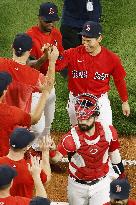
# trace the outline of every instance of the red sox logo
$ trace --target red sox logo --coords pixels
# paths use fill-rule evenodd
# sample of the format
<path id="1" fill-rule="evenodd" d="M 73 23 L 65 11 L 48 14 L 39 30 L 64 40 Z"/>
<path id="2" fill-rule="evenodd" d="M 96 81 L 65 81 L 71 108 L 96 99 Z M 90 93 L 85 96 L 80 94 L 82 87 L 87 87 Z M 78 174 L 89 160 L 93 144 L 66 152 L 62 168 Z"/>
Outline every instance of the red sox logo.
<path id="1" fill-rule="evenodd" d="M 50 8 L 49 13 L 50 14 L 54 14 L 54 12 L 53 8 Z"/>
<path id="2" fill-rule="evenodd" d="M 90 25 L 86 25 L 86 31 L 90 31 L 91 27 L 90 29 Z"/>
<path id="3" fill-rule="evenodd" d="M 116 192 L 121 192 L 122 188 L 121 190 L 121 186 L 117 185 L 116 186 Z"/>

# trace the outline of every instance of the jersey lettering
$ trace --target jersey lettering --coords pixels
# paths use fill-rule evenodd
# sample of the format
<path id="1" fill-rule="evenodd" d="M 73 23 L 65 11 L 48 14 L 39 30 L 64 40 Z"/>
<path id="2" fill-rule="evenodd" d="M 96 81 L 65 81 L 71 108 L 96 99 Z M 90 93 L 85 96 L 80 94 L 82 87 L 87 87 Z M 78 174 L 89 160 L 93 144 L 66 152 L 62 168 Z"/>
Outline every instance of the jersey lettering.
<path id="1" fill-rule="evenodd" d="M 81 71 L 73 70 L 72 73 L 73 78 L 87 78 L 88 76 L 88 75 L 87 71 Z"/>
<path id="2" fill-rule="evenodd" d="M 95 75 L 94 79 L 100 80 L 104 80 L 109 77 L 109 74 L 101 73 L 96 72 Z"/>

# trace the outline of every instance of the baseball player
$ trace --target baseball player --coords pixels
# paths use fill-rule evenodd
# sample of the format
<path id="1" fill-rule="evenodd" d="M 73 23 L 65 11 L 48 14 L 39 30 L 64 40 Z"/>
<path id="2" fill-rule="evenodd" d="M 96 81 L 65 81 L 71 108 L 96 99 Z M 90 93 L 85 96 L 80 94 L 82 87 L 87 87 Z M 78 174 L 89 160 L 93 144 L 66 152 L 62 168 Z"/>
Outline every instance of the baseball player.
<path id="1" fill-rule="evenodd" d="M 4 103 L 5 102 L 9 105 L 16 106 L 29 113 L 31 109 L 32 93 L 37 91 L 41 92 L 41 84 L 45 82 L 47 77 L 43 75 L 43 74 L 27 65 L 26 65 L 28 58 L 30 54 L 30 50 L 32 49 L 32 45 L 33 43 L 31 37 L 24 33 L 20 33 L 15 36 L 12 47 L 13 54 L 13 58 L 12 59 L 4 58 L 0 58 L 0 71 L 5 71 L 9 72 L 12 76 L 13 80 L 9 87 L 4 99 Z M 50 71 L 51 73 L 50 67 L 52 67 L 53 63 L 58 56 L 58 53 L 57 48 L 53 47 L 53 51 L 50 53 L 57 53 L 56 57 L 52 55 L 48 52 L 48 55 L 51 57 L 50 62 L 52 62 L 52 66 L 51 63 L 48 69 L 48 76 L 49 75 L 51 75 Z"/>
<path id="2" fill-rule="evenodd" d="M 98 22 L 100 21 L 101 11 L 101 5 L 99 0 L 64 0 L 64 2 L 62 14 L 60 30 L 62 35 L 62 40 L 63 46 L 65 50 L 71 48 L 73 48 L 82 44 L 82 38 L 80 34 L 78 33 L 82 31 L 82 28 L 85 22 L 91 20 L 89 21 L 94 21 Z M 60 72 L 65 79 L 67 76 L 67 68 L 66 68 Z"/>
<path id="3" fill-rule="evenodd" d="M 40 58 L 43 54 L 44 53 L 43 49 L 45 45 L 45 44 L 50 43 L 48 44 L 56 45 L 58 49 L 60 54 L 61 54 L 63 50 L 62 43 L 62 39 L 60 31 L 54 27 L 54 22 L 59 20 L 57 7 L 54 3 L 48 2 L 40 4 L 38 19 L 39 17 L 39 25 L 35 26 L 31 28 L 27 31 L 27 34 L 30 35 L 33 41 L 33 47 L 31 53 L 31 59 L 36 59 Z M 53 122 L 55 109 L 55 99 L 56 101 L 55 89 L 53 88 L 50 95 L 45 107 L 44 111 L 44 115 L 38 123 L 37 125 L 33 126 L 33 129 L 37 131 L 37 135 L 46 135 L 50 133 L 51 123 Z M 48 66 L 48 59 L 39 69 L 41 73 L 46 74 Z M 38 99 L 40 94 L 38 93 L 33 93 L 32 109 Z"/>
<path id="4" fill-rule="evenodd" d="M 120 174 L 124 173 L 124 169 L 119 151 L 119 144 L 118 140 L 117 133 L 114 127 L 96 122 L 97 117 L 98 117 L 100 112 L 96 97 L 92 95 L 86 93 L 78 96 L 75 103 L 76 116 L 78 121 L 77 125 L 72 127 L 72 129 L 66 134 L 58 145 L 57 150 L 50 151 L 50 156 L 53 162 L 57 162 L 62 159 L 62 157 L 66 155 L 70 152 L 72 152 L 71 160 L 69 163 L 69 168 L 68 191 L 68 199 L 70 205 L 101 205 L 110 201 L 109 197 L 110 183 L 113 179 L 117 177 L 116 173 Z M 114 164 L 115 173 L 111 167 L 111 163 Z"/>
<path id="5" fill-rule="evenodd" d="M 129 200 L 129 195 L 131 188 L 129 183 L 127 179 L 115 179 L 117 180 L 113 180 L 110 185 L 110 202 L 103 205 L 136 205 L 136 200 L 130 199 Z"/>
<path id="6" fill-rule="evenodd" d="M 9 148 L 9 138 L 12 131 L 17 125 L 22 126 L 29 127 L 33 124 L 36 124 L 40 118 L 42 114 L 44 107 L 54 83 L 54 78 L 49 76 L 48 75 L 47 82 L 43 85 L 42 89 L 42 93 L 41 97 L 38 102 L 36 107 L 33 111 L 32 113 L 27 113 L 25 112 L 21 109 L 14 106 L 9 106 L 8 104 L 4 103 L 3 104 L 3 99 L 9 86 L 12 81 L 12 78 L 10 74 L 6 72 L 0 72 L 0 128 L 1 126 L 0 133 L 0 156 L 4 156 L 8 154 Z M 55 68 L 55 63 L 54 66 Z"/>
<path id="7" fill-rule="evenodd" d="M 16 169 L 18 175 L 14 180 L 13 184 L 10 190 L 10 194 L 13 196 L 20 196 L 30 198 L 32 198 L 33 194 L 34 186 L 34 182 L 31 173 L 30 173 L 28 168 L 28 164 L 31 164 L 31 160 L 26 160 L 24 159 L 24 155 L 30 145 L 33 141 L 35 137 L 34 134 L 25 128 L 22 128 L 18 127 L 20 128 L 15 128 L 11 134 L 10 139 L 10 149 L 8 155 L 0 158 L 0 165 L 6 164 Z M 51 177 L 51 172 L 49 160 L 49 150 L 46 143 L 44 138 L 43 137 L 44 141 L 42 141 L 42 168 L 43 170 L 41 174 L 42 183 L 44 184 L 48 183 Z"/>
<path id="8" fill-rule="evenodd" d="M 25 197 L 15 196 L 11 196 L 10 193 L 10 189 L 12 186 L 13 181 L 17 175 L 17 173 L 15 169 L 7 165 L 1 165 L 0 168 L 0 204 L 5 205 L 3 204 L 10 205 L 29 205 L 31 201 L 31 199 Z M 46 199 L 47 195 L 46 192 L 40 178 L 41 169 L 41 165 L 39 159 L 33 158 L 32 156 L 32 166 L 29 167 L 30 171 L 32 174 L 35 185 L 36 192 L 36 196 L 43 197 L 45 197 Z M 48 205 L 48 203 L 46 204 Z"/>
<path id="9" fill-rule="evenodd" d="M 70 92 L 69 96 L 68 109 L 71 124 L 75 125 L 77 122 L 74 109 L 73 98 L 79 94 L 87 92 L 96 95 L 98 99 L 98 103 L 100 108 L 100 114 L 98 120 L 105 122 L 112 125 L 112 112 L 109 99 L 108 98 L 108 92 L 110 89 L 110 78 L 113 77 L 114 82 L 119 95 L 122 102 L 122 109 L 124 115 L 129 116 L 130 112 L 130 108 L 128 102 L 128 96 L 125 79 L 126 73 L 124 69 L 118 56 L 114 53 L 108 49 L 100 45 L 102 38 L 102 28 L 100 24 L 96 22 L 88 21 L 84 25 L 82 32 L 80 33 L 82 36 L 82 45 L 75 48 L 72 48 L 65 51 L 63 57 L 57 62 L 57 66 L 60 70 L 65 67 L 68 67 L 68 88 Z"/>

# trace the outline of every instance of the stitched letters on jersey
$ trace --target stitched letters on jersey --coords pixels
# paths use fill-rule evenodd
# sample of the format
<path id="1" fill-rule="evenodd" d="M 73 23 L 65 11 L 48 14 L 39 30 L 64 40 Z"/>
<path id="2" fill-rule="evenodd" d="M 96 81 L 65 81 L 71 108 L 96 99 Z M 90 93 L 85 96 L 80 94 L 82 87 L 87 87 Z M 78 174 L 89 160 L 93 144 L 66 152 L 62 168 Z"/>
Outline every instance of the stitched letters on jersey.
<path id="1" fill-rule="evenodd" d="M 109 77 L 109 74 L 96 72 L 95 73 L 94 79 L 100 80 L 104 80 Z"/>
<path id="2" fill-rule="evenodd" d="M 87 78 L 88 76 L 88 72 L 83 70 L 82 71 L 80 70 L 81 71 L 77 70 L 73 70 L 72 73 L 73 78 Z"/>

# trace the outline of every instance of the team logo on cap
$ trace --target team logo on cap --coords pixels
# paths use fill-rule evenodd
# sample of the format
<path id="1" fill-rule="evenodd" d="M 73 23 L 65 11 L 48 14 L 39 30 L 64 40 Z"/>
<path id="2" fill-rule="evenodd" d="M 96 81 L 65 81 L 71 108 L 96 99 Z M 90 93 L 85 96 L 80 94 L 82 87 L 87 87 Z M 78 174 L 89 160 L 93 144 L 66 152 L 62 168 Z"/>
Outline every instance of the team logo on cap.
<path id="1" fill-rule="evenodd" d="M 122 190 L 120 185 L 116 185 L 116 192 L 121 192 L 121 190 Z"/>
<path id="2" fill-rule="evenodd" d="M 90 31 L 91 27 L 90 29 L 90 25 L 86 25 L 86 31 Z"/>
<path id="3" fill-rule="evenodd" d="M 54 10 L 55 9 L 51 8 L 50 7 L 49 14 L 54 14 Z"/>

